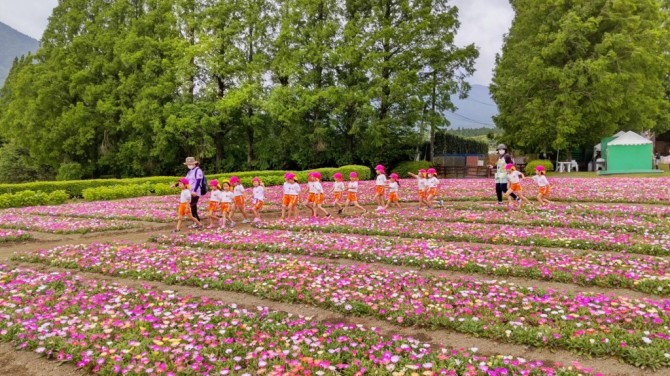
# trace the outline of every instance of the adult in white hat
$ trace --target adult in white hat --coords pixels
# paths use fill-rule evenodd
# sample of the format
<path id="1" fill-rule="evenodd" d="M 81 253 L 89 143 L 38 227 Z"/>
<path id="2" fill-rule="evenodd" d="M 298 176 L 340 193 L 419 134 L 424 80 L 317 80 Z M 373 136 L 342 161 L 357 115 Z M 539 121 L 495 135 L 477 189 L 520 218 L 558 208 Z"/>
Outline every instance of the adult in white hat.
<path id="1" fill-rule="evenodd" d="M 496 192 L 498 204 L 503 204 L 503 195 L 507 190 L 507 182 L 508 184 L 506 165 L 509 164 L 513 164 L 513 159 L 508 153 L 507 148 L 505 144 L 499 144 L 496 149 L 498 156 L 498 160 L 495 166 L 489 166 L 489 168 L 496 168 L 495 176 Z M 514 192 L 510 195 L 515 199 L 517 199 L 517 195 Z"/>
<path id="2" fill-rule="evenodd" d="M 201 186 L 203 183 L 204 178 L 204 174 L 202 170 L 199 166 L 199 162 L 193 157 L 187 157 L 184 164 L 188 167 L 188 171 L 185 178 L 188 179 L 192 197 L 190 205 L 192 215 L 200 222 L 200 218 L 197 211 L 198 206 L 198 202 L 201 194 Z"/>

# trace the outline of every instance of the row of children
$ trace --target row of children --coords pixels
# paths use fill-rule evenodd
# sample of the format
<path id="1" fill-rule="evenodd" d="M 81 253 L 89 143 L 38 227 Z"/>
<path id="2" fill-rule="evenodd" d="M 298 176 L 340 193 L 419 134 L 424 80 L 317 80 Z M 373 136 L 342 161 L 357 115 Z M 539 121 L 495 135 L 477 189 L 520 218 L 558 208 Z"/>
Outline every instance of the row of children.
<path id="1" fill-rule="evenodd" d="M 516 201 L 521 206 L 523 202 L 530 204 L 530 202 L 523 193 L 520 181 L 527 178 L 526 176 L 515 168 L 514 164 L 510 163 L 505 166 L 507 173 L 507 178 L 509 185 L 509 189 L 505 193 L 511 205 Z M 547 198 L 550 191 L 550 185 L 546 176 L 546 172 L 544 166 L 540 165 L 535 168 L 536 175 L 531 178 L 538 186 L 538 192 L 537 199 L 540 204 L 552 204 Z"/>

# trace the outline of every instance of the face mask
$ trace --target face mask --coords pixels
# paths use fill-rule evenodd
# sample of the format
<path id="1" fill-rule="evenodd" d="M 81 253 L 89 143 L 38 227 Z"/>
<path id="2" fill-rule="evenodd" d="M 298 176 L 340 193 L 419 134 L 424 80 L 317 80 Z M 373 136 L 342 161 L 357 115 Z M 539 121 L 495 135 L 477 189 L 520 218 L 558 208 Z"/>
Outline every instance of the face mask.
<path id="1" fill-rule="evenodd" d="M 502 149 L 497 152 L 501 155 L 503 155 L 507 152 L 503 149 Z"/>
<path id="2" fill-rule="evenodd" d="M 189 170 L 191 170 L 195 168 L 195 166 L 193 165 L 189 165 L 187 166 Z"/>

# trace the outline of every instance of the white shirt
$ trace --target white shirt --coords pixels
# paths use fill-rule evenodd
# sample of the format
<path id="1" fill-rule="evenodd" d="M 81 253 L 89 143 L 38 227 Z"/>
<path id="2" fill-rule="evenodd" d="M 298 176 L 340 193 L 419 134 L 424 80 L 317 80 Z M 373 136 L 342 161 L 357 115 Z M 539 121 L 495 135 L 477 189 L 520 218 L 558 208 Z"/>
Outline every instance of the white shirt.
<path id="1" fill-rule="evenodd" d="M 426 178 L 420 177 L 422 178 L 418 178 L 418 189 L 420 190 L 424 190 L 426 189 L 428 184 L 428 180 Z"/>
<path id="2" fill-rule="evenodd" d="M 316 182 L 309 182 L 307 183 L 308 187 L 308 192 L 311 193 L 317 193 L 315 189 L 315 186 Z"/>
<path id="3" fill-rule="evenodd" d="M 259 186 L 253 187 L 253 198 L 254 202 L 260 201 L 264 201 L 265 200 L 264 195 L 264 187 L 260 185 Z"/>
<path id="4" fill-rule="evenodd" d="M 221 191 L 222 193 L 222 197 L 221 202 L 226 203 L 232 203 L 233 201 L 233 192 L 229 191 Z"/>
<path id="5" fill-rule="evenodd" d="M 338 181 L 337 181 L 333 183 L 333 188 L 334 192 L 341 192 L 345 190 L 344 182 Z"/>
<path id="6" fill-rule="evenodd" d="M 214 190 L 213 192 L 212 190 L 210 197 L 210 201 L 219 203 L 222 202 L 223 194 L 224 193 L 220 190 Z"/>
<path id="7" fill-rule="evenodd" d="M 439 179 L 434 176 L 430 178 L 429 178 L 427 182 L 429 188 L 437 188 L 439 185 Z"/>
<path id="8" fill-rule="evenodd" d="M 350 181 L 348 184 L 348 191 L 354 193 L 356 193 L 358 190 L 358 181 Z"/>
<path id="9" fill-rule="evenodd" d="M 508 174 L 508 181 L 513 184 L 519 183 L 520 181 L 520 176 L 523 174 L 519 171 L 513 171 Z"/>
<path id="10" fill-rule="evenodd" d="M 393 181 L 392 180 L 389 184 L 389 192 L 393 192 L 397 193 L 399 188 L 399 184 L 397 182 Z"/>
<path id="11" fill-rule="evenodd" d="M 324 192 L 323 187 L 321 183 L 318 181 L 314 181 L 313 184 L 314 193 L 319 194 L 325 193 Z"/>
<path id="12" fill-rule="evenodd" d="M 386 183 L 387 179 L 385 175 L 384 174 L 380 174 L 376 177 L 376 182 L 374 183 L 378 186 L 384 186 Z"/>
<path id="13" fill-rule="evenodd" d="M 549 183 L 547 177 L 544 175 L 537 175 L 533 176 L 533 179 L 538 186 L 540 187 L 544 187 L 549 185 Z"/>
<path id="14" fill-rule="evenodd" d="M 190 189 L 184 189 L 181 191 L 180 198 L 180 203 L 190 203 L 192 198 L 191 191 Z"/>
<path id="15" fill-rule="evenodd" d="M 233 192 L 233 196 L 236 197 L 242 196 L 244 193 L 244 186 L 243 188 L 242 184 L 238 184 L 234 187 Z"/>
<path id="16" fill-rule="evenodd" d="M 284 194 L 289 195 L 299 195 L 301 191 L 300 185 L 296 182 L 292 183 L 285 183 L 284 188 Z"/>

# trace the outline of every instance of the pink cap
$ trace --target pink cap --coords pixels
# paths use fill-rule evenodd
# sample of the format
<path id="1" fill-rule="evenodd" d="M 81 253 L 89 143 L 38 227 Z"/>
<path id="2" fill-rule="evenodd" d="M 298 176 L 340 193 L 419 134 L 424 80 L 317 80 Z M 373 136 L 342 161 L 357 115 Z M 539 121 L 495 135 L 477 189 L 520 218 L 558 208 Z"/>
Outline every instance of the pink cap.
<path id="1" fill-rule="evenodd" d="M 420 168 L 419 173 L 422 174 L 426 173 L 426 170 L 425 169 L 421 169 Z"/>
<path id="2" fill-rule="evenodd" d="M 390 173 L 390 178 L 394 180 L 398 180 L 399 178 L 398 174 L 394 173 L 392 173 L 391 175 Z"/>
<path id="3" fill-rule="evenodd" d="M 256 181 L 260 183 L 260 181 L 261 181 L 259 177 L 254 177 L 252 180 L 252 182 L 256 182 Z"/>
<path id="4" fill-rule="evenodd" d="M 210 186 L 218 186 L 219 184 L 217 180 L 211 180 L 209 183 Z"/>
<path id="5" fill-rule="evenodd" d="M 358 176 L 358 175 L 355 171 L 351 171 L 353 172 L 350 172 L 349 177 L 352 178 L 357 178 Z"/>
<path id="6" fill-rule="evenodd" d="M 312 176 L 317 179 L 321 179 L 322 177 L 321 173 L 317 171 L 316 171 L 312 173 Z"/>
<path id="7" fill-rule="evenodd" d="M 189 184 L 189 180 L 185 178 L 181 178 L 180 180 L 179 178 L 179 182 L 185 185 L 188 185 Z"/>
<path id="8" fill-rule="evenodd" d="M 434 168 L 429 168 L 427 171 L 428 174 L 436 174 L 436 169 Z"/>
<path id="9" fill-rule="evenodd" d="M 295 179 L 296 175 L 294 173 L 288 172 L 284 175 L 284 177 L 286 180 L 290 180 Z"/>
<path id="10" fill-rule="evenodd" d="M 535 169 L 537 171 L 544 171 L 545 169 L 546 168 L 542 165 L 538 165 Z"/>
<path id="11" fill-rule="evenodd" d="M 385 167 L 382 165 L 380 164 L 376 166 L 375 169 L 377 171 L 383 171 L 381 172 L 385 171 Z"/>
<path id="12" fill-rule="evenodd" d="M 506 169 L 511 169 L 515 166 L 511 163 L 510 163 L 506 165 L 505 168 Z"/>
<path id="13" fill-rule="evenodd" d="M 239 183 L 240 181 L 240 179 L 236 176 L 231 176 L 230 179 L 230 183 L 232 184 Z"/>
<path id="14" fill-rule="evenodd" d="M 342 173 L 338 172 L 337 172 L 333 174 L 333 178 L 336 179 L 343 179 L 343 177 Z"/>

